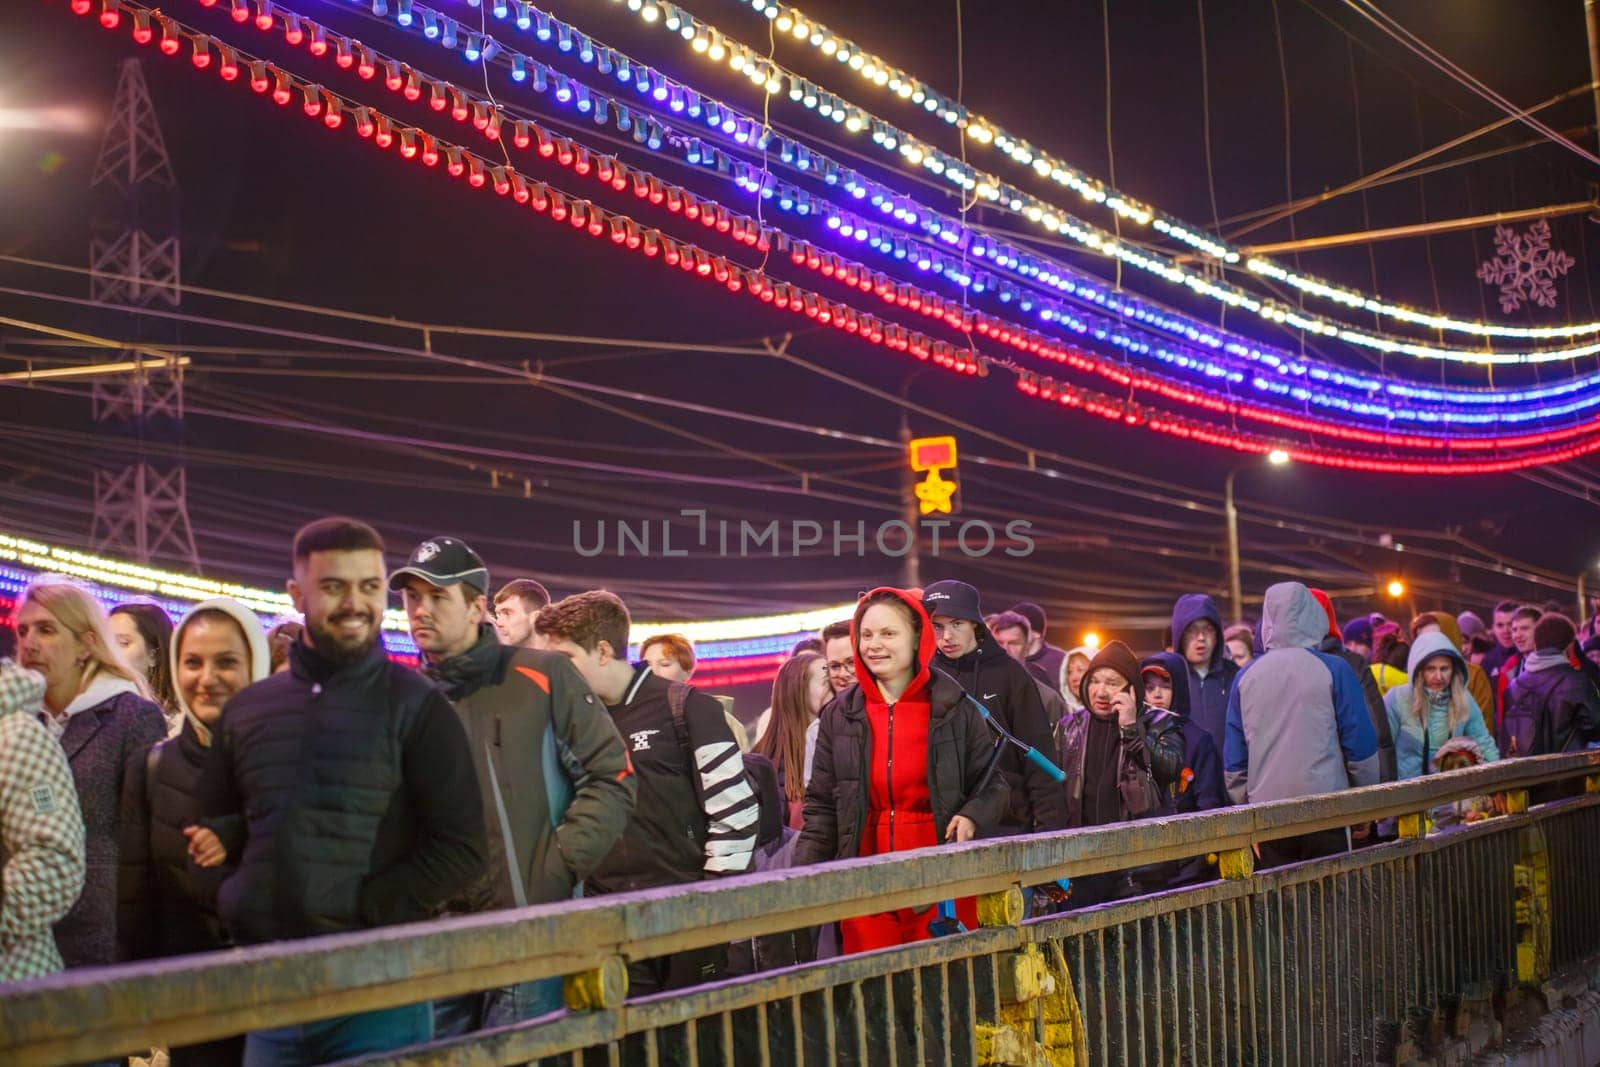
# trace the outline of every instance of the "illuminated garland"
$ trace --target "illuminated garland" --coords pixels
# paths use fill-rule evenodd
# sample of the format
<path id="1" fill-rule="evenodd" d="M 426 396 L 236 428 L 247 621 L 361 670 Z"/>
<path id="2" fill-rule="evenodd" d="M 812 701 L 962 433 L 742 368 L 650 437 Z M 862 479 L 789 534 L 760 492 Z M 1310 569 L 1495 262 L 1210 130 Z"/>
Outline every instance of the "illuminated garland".
<path id="1" fill-rule="evenodd" d="M 337 95 L 315 83 L 301 82 L 284 69 L 219 44 L 218 73 L 226 80 L 238 80 L 241 69 L 248 69 L 251 88 L 285 106 L 299 94 L 304 114 L 337 131 L 349 113 L 357 134 L 384 149 L 399 141 L 401 157 L 435 165 L 445 157 L 448 172 L 474 188 L 487 188 L 599 237 L 610 236 L 613 243 L 719 283 L 732 292 L 743 292 L 894 350 L 904 351 L 955 370 L 972 373 L 978 369 L 976 355 L 881 322 L 875 317 L 737 265 L 616 214 L 526 179 L 514 170 L 411 127 L 402 127 L 385 115 Z M 1088 411 L 1182 438 L 1200 440 L 1258 453 L 1285 446 L 1280 442 L 1238 434 L 1084 390 L 1063 391 L 1060 400 Z M 1466 473 L 1513 469 L 1562 460 L 1600 446 L 1600 438 L 1578 445 L 1474 463 L 1398 459 L 1294 448 L 1292 453 L 1306 462 L 1356 469 L 1413 473 Z M 135 13 L 135 39 L 149 43 L 153 36 L 148 20 L 154 18 L 162 28 L 164 54 L 174 55 L 182 46 L 166 47 L 166 41 L 188 40 L 196 68 L 211 66 L 211 39 L 128 0 L 102 0 L 101 25 L 115 29 L 124 9 Z M 87 0 L 73 0 L 73 10 L 86 15 Z"/>
<path id="2" fill-rule="evenodd" d="M 1053 301 L 1038 302 L 1025 295 L 1020 299 L 1024 310 L 1037 309 L 1042 319 L 1083 336 L 1114 344 L 1133 357 L 1155 359 L 1206 380 L 1222 375 L 1229 384 L 1249 383 L 1254 389 L 1302 404 L 1338 409 L 1385 424 L 1393 420 L 1447 427 L 1454 424 L 1487 425 L 1557 419 L 1600 405 L 1600 392 L 1560 405 L 1523 411 L 1448 410 L 1398 407 L 1371 400 L 1371 390 L 1386 389 L 1394 395 L 1459 396 L 1475 404 L 1538 399 L 1538 391 L 1504 394 L 1480 390 L 1440 390 L 1379 381 L 1201 332 L 1199 338 L 1241 358 L 1233 360 L 1184 345 L 1154 347 L 1128 332 L 1126 324 L 1105 318 L 1077 316 Z M 335 56 L 347 67 L 361 54 L 363 72 L 385 69 L 387 86 L 415 100 L 426 90 L 437 111 L 449 105 L 454 116 L 464 122 L 468 116 L 493 139 L 505 123 L 494 103 L 425 77 L 409 67 L 348 40 L 334 36 Z M 532 74 L 535 91 L 553 92 L 557 100 L 592 112 L 597 121 L 614 114 L 623 132 L 628 132 L 626 104 L 597 89 L 569 80 L 527 56 L 509 50 L 513 76 Z M 688 163 L 708 166 L 746 189 L 758 186 L 747 174 L 740 174 L 718 150 L 672 134 L 670 126 L 652 127 L 644 138 L 637 135 L 642 126 L 634 122 L 635 140 L 660 153 L 662 142 L 680 146 Z M 925 291 L 893 296 L 879 277 L 873 289 L 881 296 L 946 321 L 952 328 L 968 329 L 964 310 Z M 918 268 L 934 267 L 938 274 L 957 263 L 941 251 L 909 241 L 890 241 L 874 233 L 865 243 L 883 254 L 905 259 L 914 250 Z M 1105 289 L 1084 285 L 1083 290 L 1096 300 L 1175 333 L 1194 335 L 1194 326 L 1147 311 L 1144 306 Z M 281 7 L 276 9 L 291 37 L 312 34 L 314 54 L 328 55 L 328 39 L 321 27 Z M 1403 436 L 1365 431 L 1344 435 L 1336 423 L 1304 423 L 1300 428 L 1355 440 L 1404 446 L 1412 443 Z M 411 18 L 410 28 L 427 36 L 427 26 L 446 27 L 432 39 L 443 46 L 450 24 L 428 8 L 415 4 L 394 14 Z M 754 218 L 733 214 L 734 236 L 766 251 L 769 232 Z M 866 236 L 866 224 L 858 217 L 828 206 L 827 224 L 847 238 Z M 831 276 L 847 274 L 836 258 L 808 249 L 803 260 L 797 255 L 794 261 Z M 781 183 L 775 187 L 779 208 L 806 213 L 809 201 L 803 193 Z M 598 176 L 622 189 L 629 183 L 626 165 L 596 153 L 603 162 Z M 644 198 L 646 186 L 675 191 L 692 205 L 694 194 L 633 170 L 635 192 Z M 470 35 L 464 53 L 484 58 L 494 46 L 492 39 Z M 1004 264 L 1008 245 L 974 245 L 973 252 Z M 1010 325 L 991 319 L 988 333 L 1011 342 Z M 1537 388 L 1562 395 L 1583 387 L 1582 381 Z M 1310 378 L 1321 388 L 1311 388 L 1280 380 L 1283 374 Z M 847 282 L 852 285 L 871 268 L 850 263 Z M 982 275 L 954 277 L 982 294 Z M 565 139 L 536 129 L 543 149 Z M 726 210 L 717 206 L 717 229 L 727 233 Z M 1278 380 L 1252 368 L 1246 358 L 1277 372 Z M 1506 447 L 1511 442 L 1488 439 L 1479 448 Z M 1003 303 L 1017 294 L 1004 285 L 998 292 Z M 1119 367 L 1110 376 L 1120 384 L 1128 384 Z M 1186 394 L 1163 389 L 1163 395 L 1182 400 Z M 1281 416 L 1273 415 L 1262 420 L 1286 426 Z M 1328 393 L 1329 389 L 1353 394 L 1348 400 Z M 256 23 L 271 29 L 277 22 L 269 17 Z M 585 174 L 589 165 L 584 155 L 576 168 Z M 1436 441 L 1416 447 L 1443 448 L 1443 443 Z M 524 141 L 528 124 L 517 125 Z M 782 151 L 789 154 L 793 146 L 785 141 Z M 593 48 L 582 40 L 573 48 Z M 711 226 L 711 213 L 701 219 Z M 1239 413 L 1252 418 L 1252 408 Z M 580 145 L 579 152 L 596 152 Z"/>
<path id="3" fill-rule="evenodd" d="M 860 73 L 863 79 L 933 113 L 980 145 L 993 145 L 1014 163 L 1105 206 L 1132 222 L 1149 223 L 1158 231 L 1227 264 L 1239 262 L 1243 250 L 1127 196 L 1082 173 L 1054 155 L 1006 132 L 1000 125 L 971 111 L 791 6 L 767 0 L 741 0 L 783 32 Z M 1539 327 L 1506 326 L 1456 318 L 1395 305 L 1311 275 L 1303 275 L 1263 257 L 1249 256 L 1244 263 L 1249 270 L 1330 302 L 1434 330 L 1448 330 L 1478 337 L 1501 337 L 1537 340 L 1600 333 L 1600 321 Z M 647 16 L 641 0 L 628 0 L 628 7 L 642 15 L 647 23 L 657 22 L 692 39 L 718 31 L 671 4 L 652 2 L 657 14 Z M 891 128 L 870 115 L 854 124 L 870 123 L 877 141 Z M 790 73 L 792 99 L 795 86 L 808 84 Z M 934 151 L 930 146 L 916 145 L 925 158 Z"/>
<path id="4" fill-rule="evenodd" d="M 1497 353 L 1479 350 L 1442 349 L 1367 332 L 1313 317 L 1279 302 L 1259 299 L 1233 284 L 1219 284 L 1164 257 L 1143 252 L 1025 193 L 1006 187 L 1009 208 L 1097 253 L 1111 256 L 1235 307 L 1240 307 L 1270 321 L 1378 351 L 1483 365 L 1522 364 L 1562 361 L 1600 353 L 1600 342 L 1565 349 Z M 648 99 L 705 121 L 743 144 L 766 146 L 771 139 L 803 155 L 809 152 L 796 143 L 768 137 L 761 121 L 706 96 L 593 40 L 523 0 L 489 1 L 497 17 L 510 19 L 514 4 L 517 27 L 532 31 L 539 41 L 608 73 L 614 70 L 620 82 L 633 85 Z M 495 38 L 464 30 L 456 20 L 419 4 L 405 3 L 395 7 L 395 24 L 420 28 L 424 35 L 452 49 L 459 45 L 470 63 L 493 55 L 501 48 Z M 826 179 L 861 197 L 868 192 L 884 211 L 952 243 L 963 244 L 974 239 L 964 228 L 946 229 L 931 217 L 905 205 L 912 203 L 859 176 L 856 172 L 827 161 Z M 773 93 L 773 80 L 763 77 L 748 49 L 738 45 L 738 68 Z M 389 13 L 388 0 L 348 0 L 356 6 Z M 237 22 L 249 19 L 248 0 L 231 0 Z M 639 136 L 640 143 L 660 147 L 660 128 L 652 121 L 653 132 Z M 257 12 L 271 10 L 270 0 L 255 0 Z M 587 103 L 581 91 L 572 91 L 580 109 Z M 682 12 L 673 7 L 665 20 L 669 23 Z M 756 172 L 746 164 L 738 165 L 747 175 Z M 694 37 L 695 45 L 711 38 Z M 566 82 L 565 76 L 551 72 L 553 77 Z M 805 96 L 807 107 L 817 102 Z M 937 159 L 955 161 L 941 154 Z"/>
<path id="5" fill-rule="evenodd" d="M 1381 352 L 1483 365 L 1530 364 L 1569 360 L 1600 352 L 1600 342 L 1561 349 L 1496 352 L 1481 350 L 1439 348 L 1381 334 L 1371 334 L 1348 325 L 1307 314 L 1275 300 L 1262 299 L 1231 283 L 1214 281 L 1162 253 L 1148 253 L 1046 201 L 986 175 L 978 181 L 977 172 L 942 150 L 915 141 L 883 120 L 840 104 L 834 115 L 856 130 L 872 127 L 878 146 L 930 171 L 977 195 L 1091 251 L 1116 259 L 1229 306 L 1241 308 L 1264 319 Z M 697 52 L 709 53 L 703 42 L 728 40 L 721 32 L 703 26 L 675 6 L 657 3 L 650 7 L 669 12 L 659 18 L 664 28 L 677 19 L 677 35 L 686 30 Z M 791 72 L 777 68 L 791 82 L 790 98 L 816 111 L 836 98 L 806 93 L 810 83 Z M 1361 310 L 1387 310 L 1393 318 L 1419 317 L 1428 324 L 1435 318 L 1354 294 L 1348 305 Z M 1240 257 L 1209 238 L 1179 225 L 1177 230 L 1207 244 L 1200 249 L 1232 263 Z M 723 48 L 732 63 L 746 64 L 754 54 L 747 46 L 735 42 Z M 1155 220 L 1155 228 L 1175 235 L 1175 225 L 1164 217 Z M 1327 292 L 1335 289 L 1313 279 L 1300 279 L 1305 286 L 1321 285 Z M 852 121 L 842 119 L 847 113 L 861 116 Z M 349 0 L 364 7 L 369 0 Z"/>

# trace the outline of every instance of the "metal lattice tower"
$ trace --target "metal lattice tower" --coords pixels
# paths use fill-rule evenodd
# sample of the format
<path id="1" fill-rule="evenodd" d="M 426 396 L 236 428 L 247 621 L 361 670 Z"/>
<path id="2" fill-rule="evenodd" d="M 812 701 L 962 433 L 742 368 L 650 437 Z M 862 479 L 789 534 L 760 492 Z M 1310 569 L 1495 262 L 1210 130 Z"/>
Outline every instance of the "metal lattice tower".
<path id="1" fill-rule="evenodd" d="M 136 306 L 180 305 L 180 241 L 177 217 L 177 182 L 139 59 L 122 62 L 113 108 L 91 179 L 97 210 L 90 247 L 91 299 L 108 303 Z M 186 474 L 181 463 L 164 470 L 142 461 L 117 470 L 96 472 L 92 543 L 95 551 L 120 550 L 146 563 L 163 550 L 187 558 L 198 572 L 199 558 L 187 507 Z M 181 441 L 183 414 L 183 371 L 176 368 L 98 380 L 92 385 L 92 412 L 96 422 L 121 421 L 142 438 L 156 419 L 165 420 Z M 134 354 L 125 351 L 105 354 L 107 361 L 131 359 Z"/>

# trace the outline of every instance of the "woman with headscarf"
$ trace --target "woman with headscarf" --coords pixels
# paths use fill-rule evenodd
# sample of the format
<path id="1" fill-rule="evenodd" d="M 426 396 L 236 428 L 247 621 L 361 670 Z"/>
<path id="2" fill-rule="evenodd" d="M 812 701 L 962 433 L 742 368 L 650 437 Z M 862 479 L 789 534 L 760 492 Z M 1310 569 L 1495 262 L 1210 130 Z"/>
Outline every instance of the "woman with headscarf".
<path id="1" fill-rule="evenodd" d="M 201 815 L 195 792 L 210 747 L 212 732 L 229 698 L 269 674 L 270 654 L 263 629 L 252 611 L 226 596 L 205 601 L 190 609 L 175 629 L 170 647 L 170 669 L 183 722 L 179 734 L 154 746 L 147 757 L 130 766 L 124 789 L 124 861 L 129 875 L 120 901 L 123 927 L 138 932 L 131 946 L 140 957 L 162 957 L 223 949 L 230 944 L 216 910 L 216 891 L 233 866 L 191 867 L 185 829 L 197 824 Z M 237 1065 L 243 1052 L 243 1037 L 169 1050 L 172 1067 Z"/>
<path id="2" fill-rule="evenodd" d="M 70 580 L 47 575 L 32 582 L 21 596 L 17 618 L 20 662 L 45 676 L 44 723 L 67 756 L 84 821 L 86 868 L 84 888 L 72 910 L 55 926 L 56 941 L 66 968 L 111 964 L 128 955 L 117 922 L 124 770 L 130 762 L 144 758 L 151 746 L 165 736 L 166 724 L 143 675 L 127 663 L 114 641 L 104 609 L 90 592 Z"/>
<path id="3" fill-rule="evenodd" d="M 995 834 L 1010 792 L 1003 776 L 994 772 L 995 738 L 957 683 L 929 671 L 935 645 L 933 629 L 920 598 L 905 590 L 879 587 L 861 599 L 852 622 L 852 639 L 858 684 L 827 705 L 822 714 L 811 780 L 805 796 L 804 825 L 795 854 L 795 865 L 908 850 L 950 842 L 963 842 Z M 931 906 L 866 916 L 842 922 L 843 951 L 851 953 L 927 939 L 937 910 Z M 961 900 L 956 912 L 968 926 L 976 926 L 975 903 Z"/>
<path id="4" fill-rule="evenodd" d="M 1096 654 L 1096 648 L 1086 645 L 1081 645 L 1068 650 L 1062 662 L 1059 684 L 1060 690 L 1066 702 L 1068 713 L 1079 712 L 1085 708 L 1080 695 L 1081 683 L 1089 664 Z"/>

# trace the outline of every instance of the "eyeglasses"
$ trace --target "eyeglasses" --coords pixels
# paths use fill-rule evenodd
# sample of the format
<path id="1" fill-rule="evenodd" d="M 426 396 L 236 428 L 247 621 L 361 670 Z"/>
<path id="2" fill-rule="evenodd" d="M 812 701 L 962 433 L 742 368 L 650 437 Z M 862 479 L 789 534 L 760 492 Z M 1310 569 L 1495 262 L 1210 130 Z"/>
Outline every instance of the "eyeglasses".
<path id="1" fill-rule="evenodd" d="M 835 661 L 827 661 L 826 666 L 828 673 L 841 673 L 852 672 L 854 668 L 853 662 L 847 661 L 833 662 Z"/>

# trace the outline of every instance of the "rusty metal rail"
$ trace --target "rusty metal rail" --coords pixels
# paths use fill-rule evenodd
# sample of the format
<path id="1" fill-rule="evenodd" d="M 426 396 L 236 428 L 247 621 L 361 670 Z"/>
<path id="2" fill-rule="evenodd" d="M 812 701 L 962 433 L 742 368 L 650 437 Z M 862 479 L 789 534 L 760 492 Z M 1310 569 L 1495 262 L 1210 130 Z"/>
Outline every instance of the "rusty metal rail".
<path id="1" fill-rule="evenodd" d="M 1020 1061 L 1032 1053 L 1078 1063 L 1381 1063 L 1408 1041 L 1430 1039 L 1515 983 L 1600 950 L 1600 911 L 1591 904 L 1600 873 L 1600 752 L 1514 761 L 1361 790 L 1113 827 L 997 840 L 617 896 L 67 974 L 0 988 L 0 1063 L 75 1062 L 548 977 L 580 975 L 593 1009 L 380 1057 L 371 1062 L 509 1064 L 551 1057 L 561 1063 L 780 1063 L 965 1064 Z M 959 896 L 986 896 L 986 927 L 969 934 L 617 1004 L 616 979 L 626 958 L 641 958 Z M 1417 814 L 1444 802 L 1503 792 L 1517 813 L 1443 835 L 1419 836 L 1310 864 L 1253 875 L 1247 857 L 1251 844 L 1396 816 L 1415 833 Z M 1020 924 L 1015 887 L 1217 852 L 1230 879 Z M 1526 810 L 1527 790 L 1560 782 L 1579 797 Z"/>

